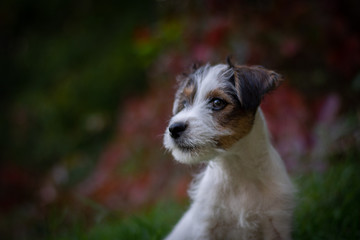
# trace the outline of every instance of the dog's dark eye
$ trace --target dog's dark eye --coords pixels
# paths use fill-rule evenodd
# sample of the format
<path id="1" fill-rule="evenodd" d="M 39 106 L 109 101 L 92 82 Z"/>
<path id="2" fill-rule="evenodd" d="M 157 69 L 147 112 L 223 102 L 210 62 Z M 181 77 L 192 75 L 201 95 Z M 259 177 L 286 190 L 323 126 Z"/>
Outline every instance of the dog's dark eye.
<path id="1" fill-rule="evenodd" d="M 183 107 L 183 108 L 187 108 L 189 106 L 189 102 L 187 100 L 183 100 L 181 103 Z"/>
<path id="2" fill-rule="evenodd" d="M 218 111 L 218 110 L 222 110 L 227 104 L 227 102 L 219 98 L 213 98 L 210 102 L 212 109 Z"/>

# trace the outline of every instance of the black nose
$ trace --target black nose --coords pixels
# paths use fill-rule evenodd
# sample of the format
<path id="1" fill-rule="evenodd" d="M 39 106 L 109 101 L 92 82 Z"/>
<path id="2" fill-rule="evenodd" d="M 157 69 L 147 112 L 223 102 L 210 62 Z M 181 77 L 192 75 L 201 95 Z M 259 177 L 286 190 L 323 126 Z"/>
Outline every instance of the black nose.
<path id="1" fill-rule="evenodd" d="M 178 122 L 171 124 L 169 128 L 169 131 L 172 138 L 176 139 L 180 137 L 182 133 L 186 130 L 187 126 L 187 124 L 183 122 Z"/>

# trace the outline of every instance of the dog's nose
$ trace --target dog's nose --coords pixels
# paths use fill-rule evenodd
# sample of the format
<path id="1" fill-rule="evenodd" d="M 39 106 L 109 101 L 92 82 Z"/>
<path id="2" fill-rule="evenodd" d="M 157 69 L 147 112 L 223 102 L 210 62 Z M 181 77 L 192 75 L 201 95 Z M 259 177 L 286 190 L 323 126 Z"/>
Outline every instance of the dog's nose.
<path id="1" fill-rule="evenodd" d="M 183 122 L 176 122 L 172 124 L 171 124 L 169 128 L 169 131 L 172 138 L 176 139 L 180 137 L 182 133 L 186 130 L 187 126 L 187 124 Z"/>

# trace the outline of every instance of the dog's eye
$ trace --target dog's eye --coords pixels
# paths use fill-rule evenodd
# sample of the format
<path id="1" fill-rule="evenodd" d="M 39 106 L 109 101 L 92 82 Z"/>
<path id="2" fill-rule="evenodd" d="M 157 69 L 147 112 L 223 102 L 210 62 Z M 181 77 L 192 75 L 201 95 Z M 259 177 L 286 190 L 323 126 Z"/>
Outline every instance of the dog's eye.
<path id="1" fill-rule="evenodd" d="M 227 104 L 227 102 L 219 98 L 213 98 L 210 102 L 212 109 L 218 111 L 223 109 Z"/>
<path id="2" fill-rule="evenodd" d="M 190 107 L 189 106 L 189 102 L 187 100 L 183 100 L 181 103 L 183 107 L 184 108 Z"/>

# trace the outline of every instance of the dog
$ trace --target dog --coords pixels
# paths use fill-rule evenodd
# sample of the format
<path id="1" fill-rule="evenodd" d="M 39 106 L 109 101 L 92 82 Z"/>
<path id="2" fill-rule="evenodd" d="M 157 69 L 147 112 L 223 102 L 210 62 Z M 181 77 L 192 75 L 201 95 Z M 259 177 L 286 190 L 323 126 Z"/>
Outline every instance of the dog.
<path id="1" fill-rule="evenodd" d="M 166 238 L 168 240 L 199 239 L 242 239 L 251 240 L 260 239 L 273 240 L 277 239 L 286 240 L 291 239 L 292 214 L 294 206 L 294 197 L 295 189 L 287 173 L 281 158 L 271 143 L 265 119 L 259 106 L 265 94 L 275 89 L 282 82 L 282 77 L 277 73 L 259 66 L 245 66 L 234 64 L 229 58 L 226 63 L 212 66 L 208 64 L 201 67 L 196 67 L 190 72 L 178 77 L 179 86 L 175 96 L 173 107 L 173 115 L 164 134 L 164 145 L 178 162 L 188 164 L 207 163 L 204 171 L 196 177 L 189 191 L 192 202 L 190 207 Z"/>

